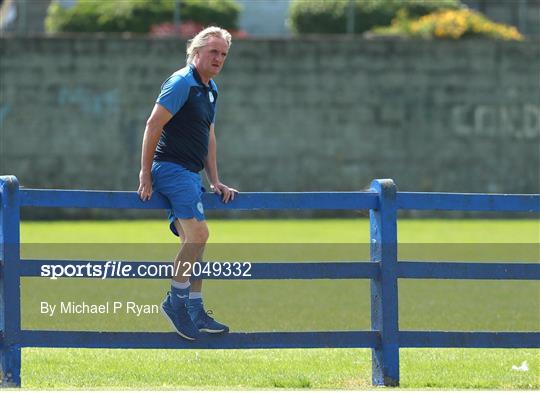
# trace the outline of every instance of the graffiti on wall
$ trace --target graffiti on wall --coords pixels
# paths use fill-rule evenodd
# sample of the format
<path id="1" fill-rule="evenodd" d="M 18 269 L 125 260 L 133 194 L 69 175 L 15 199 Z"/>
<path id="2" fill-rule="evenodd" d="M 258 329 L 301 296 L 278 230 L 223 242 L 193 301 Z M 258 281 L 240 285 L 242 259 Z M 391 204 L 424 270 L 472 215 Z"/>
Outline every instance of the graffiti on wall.
<path id="1" fill-rule="evenodd" d="M 102 92 L 97 92 L 91 89 L 82 87 L 61 87 L 58 93 L 57 100 L 58 104 L 62 106 L 74 106 L 84 113 L 98 116 L 118 112 L 120 109 L 120 95 L 118 89 L 113 89 Z"/>
<path id="2" fill-rule="evenodd" d="M 1 125 L 4 121 L 7 115 L 10 111 L 11 110 L 11 106 L 8 104 L 4 104 L 0 105 L 0 123 Z"/>
<path id="3" fill-rule="evenodd" d="M 462 136 L 473 136 L 490 138 L 497 137 L 510 137 L 518 139 L 536 139 L 540 137 L 540 106 L 533 104 L 526 104 L 524 105 L 479 105 L 475 106 L 467 105 L 462 105 L 452 108 L 451 115 L 452 123 L 456 134 Z"/>

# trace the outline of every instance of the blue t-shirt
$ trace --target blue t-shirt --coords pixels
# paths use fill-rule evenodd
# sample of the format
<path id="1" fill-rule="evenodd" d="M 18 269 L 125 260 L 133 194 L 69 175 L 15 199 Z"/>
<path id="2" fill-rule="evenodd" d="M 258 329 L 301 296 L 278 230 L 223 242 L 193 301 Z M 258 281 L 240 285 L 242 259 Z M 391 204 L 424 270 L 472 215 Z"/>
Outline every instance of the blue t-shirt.
<path id="1" fill-rule="evenodd" d="M 211 79 L 208 87 L 203 84 L 197 71 L 193 65 L 189 65 L 171 75 L 163 84 L 156 102 L 166 108 L 173 116 L 165 125 L 154 155 L 154 161 L 168 161 L 180 164 L 192 172 L 198 172 L 204 168 L 204 162 L 208 153 L 209 129 L 211 124 L 215 122 L 216 105 L 218 94 L 217 85 Z"/>

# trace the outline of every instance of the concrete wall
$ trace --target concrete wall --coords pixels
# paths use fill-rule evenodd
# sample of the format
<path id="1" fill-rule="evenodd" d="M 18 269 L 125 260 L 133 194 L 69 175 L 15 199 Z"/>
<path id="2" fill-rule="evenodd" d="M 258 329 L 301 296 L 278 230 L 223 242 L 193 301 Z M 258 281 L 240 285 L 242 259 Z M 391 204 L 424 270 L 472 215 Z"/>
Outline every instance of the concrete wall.
<path id="1" fill-rule="evenodd" d="M 226 67 L 217 80 L 220 90 L 219 109 L 216 128 L 221 179 L 245 191 L 360 190 L 374 178 L 393 177 L 401 190 L 467 192 L 540 193 L 539 161 L 540 129 L 540 47 L 538 41 L 517 43 L 471 40 L 457 42 L 443 41 L 369 40 L 339 38 L 234 41 Z M 138 183 L 140 147 L 144 125 L 163 80 L 183 64 L 184 41 L 168 40 L 106 38 L 8 38 L 0 40 L 0 70 L 1 86 L 0 109 L 0 173 L 17 175 L 22 185 L 30 187 L 135 190 Z"/>

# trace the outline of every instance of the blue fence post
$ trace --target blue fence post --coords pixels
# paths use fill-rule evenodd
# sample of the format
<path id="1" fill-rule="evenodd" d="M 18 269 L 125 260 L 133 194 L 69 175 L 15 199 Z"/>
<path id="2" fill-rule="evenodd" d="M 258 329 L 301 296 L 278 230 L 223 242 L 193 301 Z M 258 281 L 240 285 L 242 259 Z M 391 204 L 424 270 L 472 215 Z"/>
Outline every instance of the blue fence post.
<path id="1" fill-rule="evenodd" d="M 21 383 L 20 375 L 21 363 L 20 328 L 20 277 L 19 273 L 20 263 L 20 218 L 19 183 L 15 176 L 1 176 L 0 181 L 0 303 L 0 328 L 1 332 L 0 343 L 0 376 L 1 380 L 0 387 L 20 387 Z"/>
<path id="2" fill-rule="evenodd" d="M 380 267 L 380 276 L 376 279 L 371 280 L 371 328 L 380 332 L 380 347 L 372 349 L 372 384 L 380 386 L 399 386 L 399 355 L 397 265 L 397 220 L 396 187 L 393 181 L 388 178 L 371 182 L 371 188 L 379 193 L 379 208 L 370 210 L 370 257 L 372 262 L 379 263 Z"/>

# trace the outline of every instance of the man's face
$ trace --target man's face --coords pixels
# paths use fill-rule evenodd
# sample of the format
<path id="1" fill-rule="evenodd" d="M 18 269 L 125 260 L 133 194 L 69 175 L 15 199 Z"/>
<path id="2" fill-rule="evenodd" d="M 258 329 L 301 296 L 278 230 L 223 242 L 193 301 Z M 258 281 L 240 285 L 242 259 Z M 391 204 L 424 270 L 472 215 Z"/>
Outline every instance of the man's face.
<path id="1" fill-rule="evenodd" d="M 195 60 L 195 64 L 199 72 L 207 77 L 211 78 L 218 74 L 221 70 L 225 61 L 228 51 L 228 45 L 226 41 L 219 37 L 213 36 L 209 38 L 207 45 L 200 49 L 197 54 Z"/>

